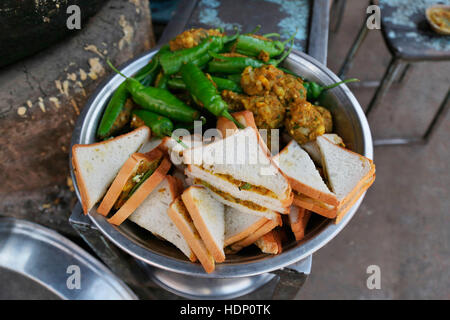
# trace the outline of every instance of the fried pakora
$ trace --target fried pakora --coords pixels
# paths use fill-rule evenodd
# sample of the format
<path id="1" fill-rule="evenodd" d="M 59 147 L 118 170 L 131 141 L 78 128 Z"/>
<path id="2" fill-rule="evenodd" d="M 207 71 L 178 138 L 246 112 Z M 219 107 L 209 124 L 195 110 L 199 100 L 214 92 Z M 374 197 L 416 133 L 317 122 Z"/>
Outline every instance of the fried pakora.
<path id="1" fill-rule="evenodd" d="M 289 105 L 289 110 L 286 116 L 285 122 L 285 126 L 289 135 L 293 138 L 300 144 L 315 140 L 317 136 L 323 135 L 325 132 L 325 122 L 320 112 L 310 102 L 305 101 L 300 103 L 294 102 Z"/>

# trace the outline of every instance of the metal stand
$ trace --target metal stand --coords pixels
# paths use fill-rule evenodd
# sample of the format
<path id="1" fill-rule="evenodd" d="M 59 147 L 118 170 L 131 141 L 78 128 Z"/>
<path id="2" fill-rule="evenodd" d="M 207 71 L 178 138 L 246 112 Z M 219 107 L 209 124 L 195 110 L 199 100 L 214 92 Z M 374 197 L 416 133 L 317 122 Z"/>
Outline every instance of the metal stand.
<path id="1" fill-rule="evenodd" d="M 346 0 L 334 0 L 331 11 L 334 13 L 331 20 L 333 21 L 329 24 L 331 24 L 330 31 L 334 33 L 338 32 L 339 29 L 342 22 L 343 16 L 345 9 L 346 4 Z"/>
<path id="2" fill-rule="evenodd" d="M 430 140 L 432 135 L 436 130 L 436 129 L 443 120 L 449 108 L 449 102 L 450 90 L 448 90 L 446 96 L 434 116 L 423 136 L 418 138 L 400 138 L 382 139 L 374 140 L 374 146 L 391 145 L 396 145 L 419 144 L 426 144 Z"/>
<path id="3" fill-rule="evenodd" d="M 186 280 L 187 276 L 180 275 L 151 267 L 127 254 L 112 243 L 98 230 L 92 225 L 89 218 L 82 213 L 81 205 L 77 203 L 73 210 L 69 221 L 74 228 L 100 258 L 116 275 L 130 286 L 141 299 L 180 299 L 185 298 L 202 299 L 230 299 L 234 298 L 245 299 L 294 299 L 301 287 L 305 282 L 311 270 L 312 255 L 288 267 L 270 273 L 252 277 L 232 279 L 211 279 L 193 278 Z M 204 286 L 197 291 L 204 294 L 190 294 L 180 290 L 185 283 L 189 281 L 198 288 Z M 179 285 L 170 288 L 170 284 L 177 284 L 177 280 Z M 228 291 L 223 290 L 224 285 L 228 286 Z M 241 287 L 236 293 L 234 287 Z M 209 288 L 206 292 L 203 288 Z"/>
<path id="4" fill-rule="evenodd" d="M 370 113 L 380 105 L 382 100 L 394 82 L 395 83 L 401 83 L 404 79 L 411 67 L 411 63 L 402 59 L 393 53 L 393 56 L 380 82 L 376 81 L 366 81 L 353 85 L 353 87 L 377 87 L 376 91 L 365 113 L 369 117 Z M 444 115 L 448 108 L 448 92 L 441 105 L 423 136 L 418 138 L 404 138 L 374 139 L 374 146 L 391 145 L 424 144 L 428 142 L 432 134 Z M 366 38 L 368 33 L 368 29 L 366 25 L 365 19 L 354 42 L 348 53 L 338 74 L 340 78 L 345 79 L 346 76 L 351 67 L 357 52 Z M 369 0 L 370 5 L 374 4 L 374 0 Z"/>

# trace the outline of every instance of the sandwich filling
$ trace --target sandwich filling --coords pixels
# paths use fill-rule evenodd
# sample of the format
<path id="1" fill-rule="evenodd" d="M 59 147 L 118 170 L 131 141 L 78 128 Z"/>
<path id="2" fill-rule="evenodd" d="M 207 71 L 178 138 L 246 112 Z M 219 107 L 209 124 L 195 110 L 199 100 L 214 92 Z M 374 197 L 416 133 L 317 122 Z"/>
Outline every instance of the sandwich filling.
<path id="1" fill-rule="evenodd" d="M 195 239 L 200 239 L 201 241 L 201 238 L 197 230 L 189 213 L 186 207 L 182 201 L 181 200 L 177 200 L 176 207 L 178 211 L 178 212 L 184 219 L 189 226 L 192 232 Z"/>
<path id="2" fill-rule="evenodd" d="M 251 184 L 247 182 L 236 179 L 231 175 L 219 173 L 215 173 L 211 171 L 206 169 L 202 166 L 200 166 L 201 169 L 210 174 L 225 180 L 232 184 L 236 185 L 239 189 L 240 190 L 248 190 L 257 193 L 261 195 L 270 197 L 276 199 L 278 198 L 276 194 L 272 191 L 264 187 L 260 186 L 256 186 Z"/>
<path id="3" fill-rule="evenodd" d="M 162 160 L 162 156 L 152 161 L 141 160 L 137 166 L 133 174 L 131 174 L 124 186 L 122 190 L 120 195 L 114 205 L 114 208 L 117 210 L 121 208 L 125 203 L 142 184 L 147 179 L 151 176 L 158 167 Z"/>
<path id="4" fill-rule="evenodd" d="M 206 187 L 213 192 L 217 194 L 226 200 L 232 202 L 242 205 L 256 211 L 263 211 L 267 210 L 266 208 L 259 205 L 253 202 L 236 198 L 231 195 L 230 194 L 216 188 L 205 181 L 197 178 L 193 180 L 195 184 L 200 184 Z"/>

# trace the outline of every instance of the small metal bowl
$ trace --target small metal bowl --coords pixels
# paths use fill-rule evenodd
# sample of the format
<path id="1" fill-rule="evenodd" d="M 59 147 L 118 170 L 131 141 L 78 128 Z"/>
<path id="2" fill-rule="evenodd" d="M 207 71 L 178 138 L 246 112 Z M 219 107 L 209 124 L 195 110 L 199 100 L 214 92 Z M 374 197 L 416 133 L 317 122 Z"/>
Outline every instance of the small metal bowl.
<path id="1" fill-rule="evenodd" d="M 258 275 L 282 268 L 304 259 L 319 249 L 336 236 L 346 225 L 355 213 L 363 198 L 362 196 L 337 226 L 333 221 L 315 215 L 308 227 L 305 239 L 299 242 L 293 241 L 285 245 L 281 254 L 275 256 L 264 254 L 255 248 L 247 248 L 236 254 L 227 256 L 227 260 L 223 263 L 216 265 L 216 270 L 210 274 L 205 273 L 200 264 L 191 263 L 173 246 L 169 243 L 158 239 L 128 220 L 118 227 L 109 224 L 105 218 L 92 209 L 89 216 L 95 226 L 110 240 L 125 251 L 138 259 L 155 267 L 184 275 L 209 278 L 232 278 Z M 328 107 L 333 115 L 335 126 L 335 132 L 341 136 L 350 149 L 369 158 L 373 157 L 373 147 L 371 133 L 365 116 L 358 102 L 347 86 L 343 85 L 326 92 L 322 104 Z M 72 144 L 88 144 L 96 141 L 95 134 L 104 109 L 111 95 L 124 79 L 118 75 L 111 75 L 98 89 L 89 100 L 78 120 L 72 138 Z M 326 85 L 341 81 L 338 77 L 316 60 L 304 53 L 293 51 L 284 62 L 284 67 L 310 80 Z M 157 48 L 121 67 L 121 71 L 126 75 L 131 75 L 145 65 L 157 51 Z M 71 173 L 78 199 L 81 199 L 74 175 L 72 166 Z"/>

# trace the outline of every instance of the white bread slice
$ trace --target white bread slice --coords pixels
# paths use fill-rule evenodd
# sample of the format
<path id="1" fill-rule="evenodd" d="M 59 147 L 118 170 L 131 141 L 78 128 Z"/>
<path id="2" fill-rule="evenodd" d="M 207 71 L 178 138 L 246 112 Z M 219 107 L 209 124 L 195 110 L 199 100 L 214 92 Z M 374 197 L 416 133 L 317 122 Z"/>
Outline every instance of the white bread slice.
<path id="1" fill-rule="evenodd" d="M 150 136 L 150 128 L 143 126 L 129 133 L 115 137 L 115 138 L 101 142 L 87 145 L 81 145 L 77 144 L 72 147 L 72 162 L 78 188 L 80 193 L 83 210 L 86 215 L 90 210 L 103 196 L 123 165 L 131 155 L 140 149 L 148 140 Z"/>
<path id="2" fill-rule="evenodd" d="M 158 184 L 160 184 L 165 177 L 171 166 L 170 162 L 165 156 L 158 167 L 152 175 L 145 180 L 139 187 L 128 199 L 112 217 L 108 219 L 108 222 L 115 225 L 119 225 L 129 217 L 140 205 L 146 198 L 154 189 Z"/>
<path id="3" fill-rule="evenodd" d="M 188 244 L 200 262 L 207 273 L 211 273 L 215 268 L 215 264 L 214 259 L 206 247 L 199 234 L 180 196 L 171 203 L 167 212 L 170 218 L 176 226 L 181 233 Z"/>
<path id="4" fill-rule="evenodd" d="M 255 215 L 242 212 L 232 207 L 226 206 L 225 209 L 225 238 L 224 245 L 225 247 L 231 244 L 241 240 L 245 238 L 258 229 L 269 220 L 267 218 L 261 217 Z"/>
<path id="5" fill-rule="evenodd" d="M 333 206 L 338 205 L 339 202 L 336 197 L 328 188 L 307 152 L 302 149 L 296 141 L 292 140 L 279 154 L 274 157 L 274 160 L 288 179 L 293 189 L 296 191 L 312 198 Z"/>
<path id="6" fill-rule="evenodd" d="M 259 238 L 263 236 L 272 230 L 276 227 L 282 224 L 280 216 L 280 221 L 276 221 L 270 220 L 267 222 L 253 233 L 242 240 L 239 241 L 235 243 L 230 246 L 231 250 L 231 252 L 235 253 L 248 246 L 256 242 Z"/>
<path id="7" fill-rule="evenodd" d="M 256 240 L 255 245 L 259 247 L 263 253 L 272 254 L 280 254 L 282 251 L 282 245 L 281 238 L 279 230 L 275 229 L 271 231 L 264 235 L 260 238 Z"/>
<path id="8" fill-rule="evenodd" d="M 161 138 L 153 137 L 151 139 L 140 148 L 138 152 L 141 153 L 147 153 L 161 146 L 162 140 Z"/>
<path id="9" fill-rule="evenodd" d="M 302 148 L 307 151 L 311 158 L 317 165 L 322 166 L 322 159 L 321 155 L 320 150 L 316 142 L 316 140 L 314 140 L 301 145 Z M 342 138 L 336 134 L 332 133 L 328 134 L 321 135 L 326 138 L 335 144 L 340 146 L 345 147 L 344 143 Z"/>
<path id="10" fill-rule="evenodd" d="M 224 209 L 224 205 L 214 199 L 204 187 L 192 186 L 185 190 L 181 196 L 184 204 L 186 207 L 193 221 L 195 226 L 198 231 L 208 250 L 214 258 L 217 263 L 225 261 L 224 244 L 225 224 Z"/>
<path id="11" fill-rule="evenodd" d="M 177 183 L 176 179 L 170 176 L 166 176 L 162 182 L 154 189 L 137 209 L 129 216 L 129 220 L 137 224 L 141 227 L 151 232 L 157 236 L 166 240 L 173 244 L 179 249 L 192 261 L 196 260 L 194 253 L 179 230 L 169 217 L 167 213 L 169 206 L 178 195 Z"/>
<path id="12" fill-rule="evenodd" d="M 201 148 L 200 152 L 194 152 L 187 154 L 183 154 L 184 160 L 192 176 L 200 178 L 216 188 L 228 193 L 236 198 L 255 202 L 259 201 L 263 206 L 269 209 L 283 213 L 287 213 L 288 207 L 292 202 L 291 188 L 289 183 L 269 156 L 264 148 L 258 133 L 253 127 L 247 127 L 223 139 L 214 142 Z M 247 183 L 251 185 L 251 189 L 242 189 L 236 183 Z M 256 192 L 258 188 L 264 188 L 273 194 Z M 233 180 L 223 178 L 225 176 L 233 177 Z M 202 155 L 192 157 L 191 154 Z M 256 189 L 252 186 L 259 187 Z"/>
<path id="13" fill-rule="evenodd" d="M 163 153 L 159 149 L 155 149 L 150 152 L 145 154 L 140 153 L 136 153 L 132 154 L 122 167 L 97 208 L 97 212 L 103 216 L 107 216 L 121 194 L 128 180 L 136 174 L 136 172 L 141 165 L 150 164 L 156 165 L 161 158 L 163 157 Z"/>
<path id="14" fill-rule="evenodd" d="M 298 241 L 303 239 L 305 235 L 305 231 L 306 227 L 311 215 L 310 211 L 307 210 L 303 208 L 300 208 L 296 206 L 291 206 L 291 209 L 289 215 L 289 221 L 291 229 L 294 234 L 296 240 Z"/>
<path id="15" fill-rule="evenodd" d="M 321 152 L 324 171 L 329 183 L 331 189 L 335 194 L 341 205 L 357 193 L 368 178 L 374 175 L 375 171 L 375 166 L 371 160 L 363 156 L 336 145 L 326 138 L 320 135 L 316 140 Z"/>

